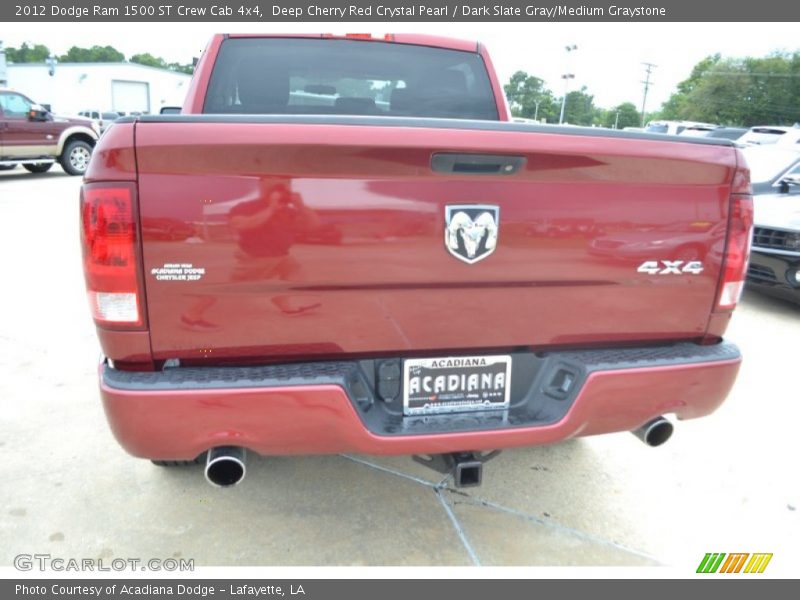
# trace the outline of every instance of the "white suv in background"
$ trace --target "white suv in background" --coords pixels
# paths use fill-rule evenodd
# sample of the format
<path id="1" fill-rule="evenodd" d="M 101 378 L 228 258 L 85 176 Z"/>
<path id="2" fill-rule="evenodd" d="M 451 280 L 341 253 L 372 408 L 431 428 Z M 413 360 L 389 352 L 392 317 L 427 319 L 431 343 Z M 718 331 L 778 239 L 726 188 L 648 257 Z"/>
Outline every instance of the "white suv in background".
<path id="1" fill-rule="evenodd" d="M 712 124 L 689 121 L 678 121 L 662 120 L 660 121 L 652 121 L 648 123 L 644 131 L 648 133 L 656 133 L 670 135 L 678 135 L 688 128 L 696 130 L 703 130 L 710 131 L 720 126 Z"/>
<path id="2" fill-rule="evenodd" d="M 756 126 L 752 128 L 738 140 L 739 143 L 747 145 L 766 145 L 775 144 L 784 138 L 785 135 L 793 131 L 794 127 L 778 126 Z"/>
<path id="3" fill-rule="evenodd" d="M 119 113 L 112 111 L 85 110 L 78 113 L 80 116 L 87 117 L 96 122 L 101 134 L 117 119 L 121 116 Z"/>

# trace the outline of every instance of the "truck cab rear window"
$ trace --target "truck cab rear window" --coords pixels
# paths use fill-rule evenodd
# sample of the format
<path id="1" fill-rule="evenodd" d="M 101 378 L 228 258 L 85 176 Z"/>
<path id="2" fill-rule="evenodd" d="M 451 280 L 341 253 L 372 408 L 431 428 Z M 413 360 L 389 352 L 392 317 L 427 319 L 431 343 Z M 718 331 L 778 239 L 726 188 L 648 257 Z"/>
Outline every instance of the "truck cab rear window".
<path id="1" fill-rule="evenodd" d="M 207 114 L 291 114 L 386 116 L 498 120 L 496 103 L 483 59 L 476 53 L 388 42 L 293 38 L 239 38 L 226 40 L 222 45 L 213 69 L 203 110 Z"/>

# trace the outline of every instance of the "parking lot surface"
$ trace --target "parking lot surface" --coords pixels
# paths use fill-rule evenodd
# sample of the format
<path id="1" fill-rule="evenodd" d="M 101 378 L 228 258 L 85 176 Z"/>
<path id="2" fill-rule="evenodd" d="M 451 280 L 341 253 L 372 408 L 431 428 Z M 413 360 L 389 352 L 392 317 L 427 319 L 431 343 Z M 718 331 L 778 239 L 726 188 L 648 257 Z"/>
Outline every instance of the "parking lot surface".
<path id="1" fill-rule="evenodd" d="M 737 386 L 721 410 L 706 419 L 678 423 L 672 440 L 660 448 L 649 448 L 627 433 L 573 440 L 553 446 L 506 451 L 485 466 L 483 487 L 455 489 L 443 477 L 403 457 L 381 458 L 365 456 L 249 457 L 247 479 L 233 489 L 216 489 L 205 483 L 201 467 L 165 469 L 124 454 L 108 430 L 96 388 L 96 368 L 99 350 L 85 300 L 78 237 L 78 192 L 81 181 L 55 168 L 45 175 L 32 175 L 21 169 L 0 173 L 0 251 L 3 279 L 0 307 L 0 482 L 0 566 L 10 566 L 17 554 L 47 553 L 63 558 L 187 558 L 199 565 L 673 565 L 691 575 L 706 552 L 773 552 L 771 572 L 794 572 L 798 549 L 800 486 L 796 440 L 800 411 L 798 351 L 800 308 L 747 292 L 727 335 L 740 346 L 745 358 Z"/>

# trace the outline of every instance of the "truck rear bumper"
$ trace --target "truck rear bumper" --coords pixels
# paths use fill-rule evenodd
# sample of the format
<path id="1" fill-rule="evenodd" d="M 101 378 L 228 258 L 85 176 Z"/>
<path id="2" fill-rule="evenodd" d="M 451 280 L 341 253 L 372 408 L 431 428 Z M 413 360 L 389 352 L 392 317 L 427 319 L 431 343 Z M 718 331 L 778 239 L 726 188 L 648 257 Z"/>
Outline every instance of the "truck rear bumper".
<path id="1" fill-rule="evenodd" d="M 121 372 L 104 363 L 100 365 L 100 390 L 106 414 L 117 440 L 129 453 L 146 459 L 187 460 L 214 446 L 241 446 L 263 455 L 356 453 L 375 454 L 431 454 L 548 444 L 574 437 L 635 429 L 658 415 L 673 414 L 682 419 L 701 417 L 717 409 L 732 388 L 742 359 L 736 346 L 726 343 L 713 346 L 686 344 L 662 347 L 551 353 L 544 355 L 526 355 L 531 381 L 510 410 L 412 418 L 384 408 L 385 402 L 375 396 L 365 372 L 365 362 L 312 363 L 263 367 L 222 367 L 176 368 L 158 372 Z M 569 368 L 575 373 L 575 386 L 566 397 L 551 397 L 547 385 L 558 369 Z"/>

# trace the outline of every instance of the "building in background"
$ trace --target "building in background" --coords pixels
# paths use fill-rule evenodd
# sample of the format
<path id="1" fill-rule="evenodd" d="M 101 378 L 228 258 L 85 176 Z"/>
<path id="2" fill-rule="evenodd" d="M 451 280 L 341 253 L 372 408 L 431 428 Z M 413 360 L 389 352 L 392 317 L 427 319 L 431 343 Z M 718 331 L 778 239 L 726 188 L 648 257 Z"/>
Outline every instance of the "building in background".
<path id="1" fill-rule="evenodd" d="M 153 67 L 126 62 L 108 63 L 61 63 L 52 60 L 40 63 L 7 64 L 7 86 L 26 95 L 36 102 L 50 107 L 53 113 L 65 115 L 74 115 L 81 111 L 89 110 L 122 112 L 128 114 L 135 112 L 157 114 L 163 106 L 181 106 L 191 79 L 190 75 Z"/>

